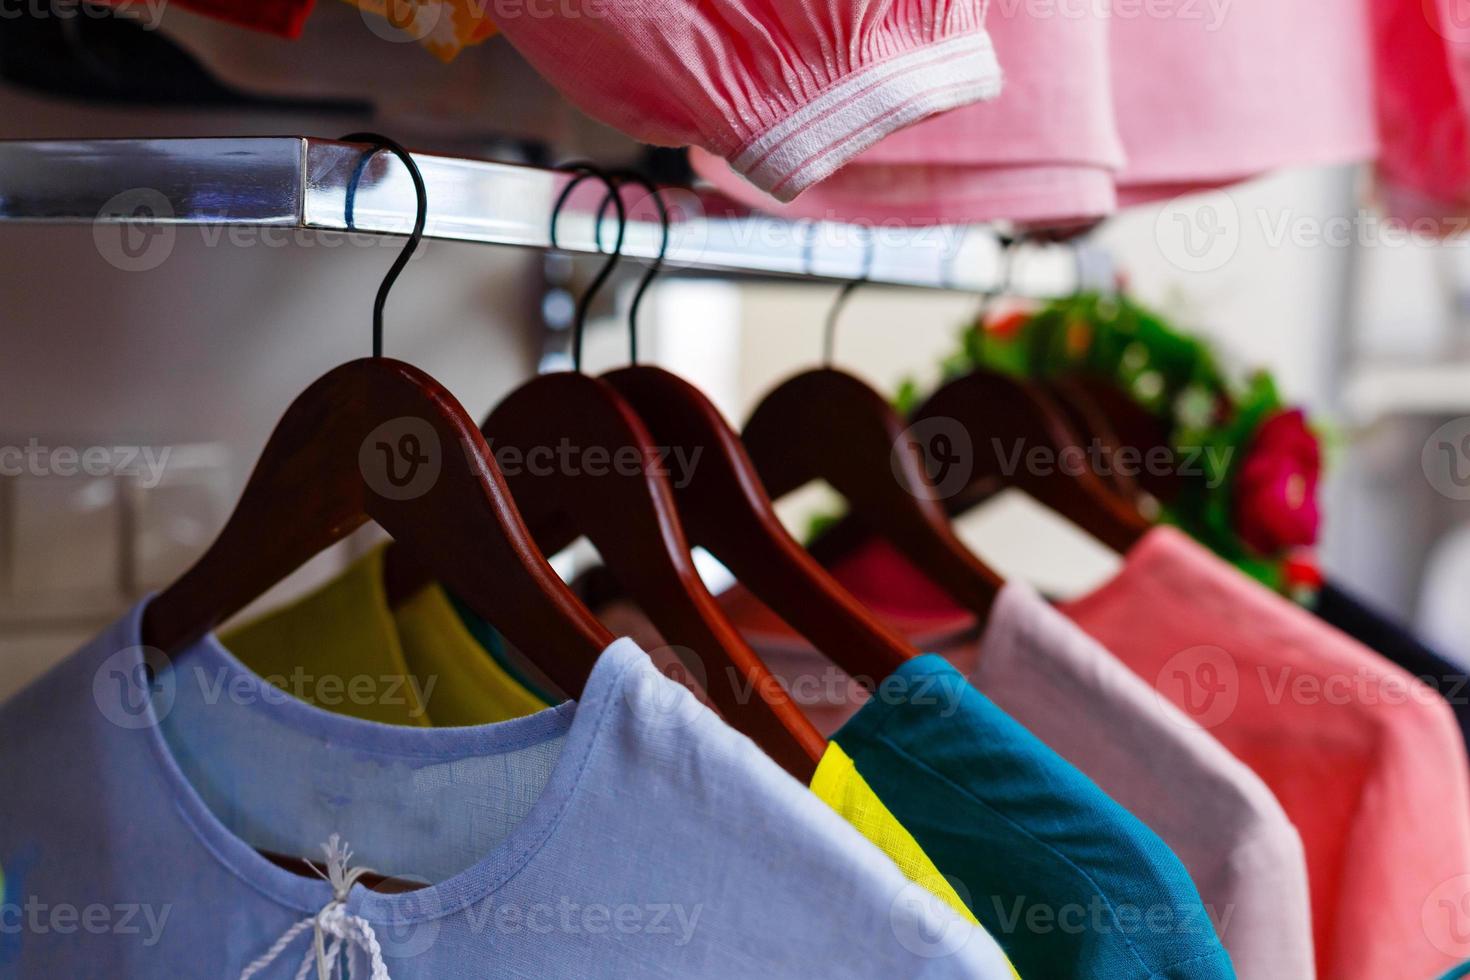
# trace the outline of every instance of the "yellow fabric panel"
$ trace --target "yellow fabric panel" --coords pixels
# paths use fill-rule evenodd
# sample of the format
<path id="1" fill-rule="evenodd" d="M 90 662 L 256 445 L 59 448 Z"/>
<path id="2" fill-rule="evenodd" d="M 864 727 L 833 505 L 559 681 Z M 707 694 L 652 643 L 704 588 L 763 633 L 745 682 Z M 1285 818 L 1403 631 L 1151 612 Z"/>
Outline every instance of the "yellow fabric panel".
<path id="1" fill-rule="evenodd" d="M 401 34 L 416 40 L 440 61 L 448 63 L 466 48 L 484 42 L 498 33 L 498 29 L 487 12 L 488 0 L 344 0 L 365 13 L 384 20 L 386 25 L 396 29 L 393 40 Z"/>
<path id="2" fill-rule="evenodd" d="M 939 871 L 915 839 L 892 814 L 858 771 L 854 763 L 835 741 L 830 742 L 810 785 L 811 791 L 890 858 L 908 878 L 942 899 L 967 921 L 979 927 L 979 923 L 950 883 Z M 1013 965 L 1008 964 L 1014 980 L 1020 979 Z"/>
<path id="3" fill-rule="evenodd" d="M 836 742 L 830 742 L 811 782 L 810 790 L 893 860 L 910 880 L 920 884 L 942 899 L 970 922 L 979 923 L 949 883 L 933 864 L 916 841 L 890 812 L 865 781 L 852 761 Z"/>
<path id="4" fill-rule="evenodd" d="M 253 671 L 302 700 L 341 714 L 381 723 L 425 727 L 431 724 L 423 702 L 433 694 L 414 683 L 388 606 L 382 579 L 383 548 L 379 548 L 350 566 L 342 575 L 294 602 L 222 635 L 221 643 Z"/>
<path id="5" fill-rule="evenodd" d="M 542 711 L 549 706 L 503 669 L 466 628 L 441 587 L 435 584 L 421 591 L 394 611 L 394 618 L 408 667 L 422 685 L 434 682 L 430 713 L 435 726 L 457 727 L 497 723 Z"/>

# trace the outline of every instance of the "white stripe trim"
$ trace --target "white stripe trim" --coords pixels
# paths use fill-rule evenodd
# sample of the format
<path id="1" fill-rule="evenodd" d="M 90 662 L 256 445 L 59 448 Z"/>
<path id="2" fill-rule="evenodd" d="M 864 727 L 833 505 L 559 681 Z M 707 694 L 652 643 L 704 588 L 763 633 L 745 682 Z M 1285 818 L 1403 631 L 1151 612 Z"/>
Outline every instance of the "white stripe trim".
<path id="1" fill-rule="evenodd" d="M 995 97 L 1001 89 L 1001 71 L 988 35 L 984 31 L 965 35 L 888 60 L 844 80 L 755 138 L 732 162 L 732 166 L 758 187 L 787 202 L 815 182 L 835 171 L 854 156 L 891 133 L 936 112 Z"/>
<path id="2" fill-rule="evenodd" d="M 814 123 L 821 114 L 859 94 L 862 89 L 881 85 L 896 74 L 911 70 L 916 66 L 940 58 L 969 50 L 994 57 L 988 34 L 982 32 L 949 39 L 876 64 L 847 77 L 753 139 L 732 162 L 732 166 L 743 173 L 759 164 L 764 157 L 803 128 Z"/>
<path id="3" fill-rule="evenodd" d="M 965 82 L 949 89 L 926 92 L 876 120 L 863 126 L 810 157 L 785 174 L 776 177 L 775 171 L 779 169 L 773 157 L 770 194 L 782 202 L 790 202 L 810 187 L 833 174 L 866 150 L 894 132 L 938 113 L 994 97 L 1000 91 L 997 79 L 993 81 Z"/>

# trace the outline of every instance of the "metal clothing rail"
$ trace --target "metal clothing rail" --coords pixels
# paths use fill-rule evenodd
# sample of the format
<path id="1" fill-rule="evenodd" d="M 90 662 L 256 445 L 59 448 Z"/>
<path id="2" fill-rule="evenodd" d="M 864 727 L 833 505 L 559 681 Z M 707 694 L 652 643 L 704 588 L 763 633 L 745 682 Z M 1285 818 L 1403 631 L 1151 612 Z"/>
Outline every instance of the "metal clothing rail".
<path id="1" fill-rule="evenodd" d="M 0 221 L 107 224 L 244 225 L 320 231 L 406 234 L 413 224 L 415 198 L 408 172 L 391 154 L 379 153 L 364 165 L 365 146 L 295 136 L 285 137 L 0 141 Z M 665 197 L 674 215 L 667 269 L 846 282 L 860 277 L 881 284 L 977 291 L 995 289 L 1007 265 L 995 231 L 977 227 L 906 227 L 893 223 L 863 226 L 829 222 L 793 222 L 747 214 L 717 197 L 670 189 Z M 553 170 L 415 153 L 429 192 L 428 238 L 539 248 L 550 247 L 549 213 L 568 176 Z M 1012 262 L 1008 278 L 1013 292 L 1042 297 L 1111 286 L 1112 271 L 1104 255 L 1089 248 L 1026 246 Z M 595 252 L 603 188 L 589 180 L 574 193 L 561 218 L 557 242 L 568 252 Z M 656 255 L 661 231 L 652 204 L 630 190 L 626 255 L 647 259 Z M 606 225 L 602 240 L 611 243 L 614 226 Z"/>

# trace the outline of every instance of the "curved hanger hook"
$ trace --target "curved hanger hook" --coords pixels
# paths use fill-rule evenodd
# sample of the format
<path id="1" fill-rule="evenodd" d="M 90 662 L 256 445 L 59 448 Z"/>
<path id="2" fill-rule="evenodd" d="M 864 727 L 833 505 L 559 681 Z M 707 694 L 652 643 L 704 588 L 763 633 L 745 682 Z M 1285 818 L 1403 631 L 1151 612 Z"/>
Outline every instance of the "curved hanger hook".
<path id="1" fill-rule="evenodd" d="M 353 226 L 356 191 L 362 175 L 371 159 L 380 151 L 387 150 L 399 158 L 408 169 L 415 191 L 417 203 L 415 222 L 407 242 L 380 285 L 375 300 L 373 316 L 373 358 L 383 357 L 384 325 L 384 310 L 389 293 L 422 241 L 426 226 L 428 206 L 426 186 L 419 168 L 409 152 L 399 143 L 384 135 L 373 132 L 356 132 L 341 137 L 340 142 L 373 144 L 374 148 L 360 159 L 346 192 L 345 203 L 345 223 L 350 230 Z"/>
<path id="2" fill-rule="evenodd" d="M 1014 290 L 1016 270 L 1019 264 L 1019 258 L 1022 247 L 1026 244 L 1027 239 L 1024 234 L 1002 235 L 1000 239 L 1002 250 L 1002 274 L 995 293 L 996 297 Z"/>
<path id="3" fill-rule="evenodd" d="M 824 329 L 823 354 L 823 366 L 831 369 L 834 359 L 836 335 L 836 329 L 841 313 L 857 289 L 871 280 L 876 254 L 876 237 L 873 229 L 868 227 L 867 232 L 863 268 L 860 276 L 845 283 L 839 292 L 828 314 Z"/>
<path id="4" fill-rule="evenodd" d="M 629 338 L 630 364 L 637 365 L 638 361 L 639 315 L 645 295 L 661 271 L 666 260 L 671 238 L 671 218 L 661 190 L 642 174 L 631 170 L 619 170 L 612 173 L 613 180 L 634 183 L 647 191 L 655 202 L 660 218 L 662 231 L 659 252 L 643 276 L 632 299 L 629 314 Z M 598 214 L 599 226 L 608 205 L 616 195 L 611 193 L 601 207 Z"/>
<path id="5" fill-rule="evenodd" d="M 611 276 L 622 257 L 627 227 L 626 209 L 612 176 L 601 168 L 586 162 L 576 162 L 562 165 L 556 169 L 576 175 L 562 190 L 554 205 L 550 221 L 550 243 L 553 249 L 559 249 L 558 228 L 561 213 L 576 187 L 588 179 L 598 179 L 607 187 L 609 197 L 615 205 L 619 220 L 617 236 L 609 258 L 578 302 L 574 324 L 573 341 L 573 367 L 579 373 L 582 369 L 582 351 L 587 319 L 593 300 Z M 597 248 L 601 253 L 601 211 L 599 211 L 596 230 Z"/>

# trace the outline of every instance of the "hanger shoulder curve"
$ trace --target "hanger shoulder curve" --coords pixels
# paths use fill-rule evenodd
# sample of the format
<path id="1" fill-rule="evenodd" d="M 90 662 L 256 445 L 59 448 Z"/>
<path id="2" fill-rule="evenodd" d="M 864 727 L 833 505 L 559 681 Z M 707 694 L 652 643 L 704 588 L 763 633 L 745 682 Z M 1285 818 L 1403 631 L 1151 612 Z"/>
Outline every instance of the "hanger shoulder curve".
<path id="1" fill-rule="evenodd" d="M 957 538 L 928 478 L 920 452 L 908 436 L 907 425 L 882 396 L 855 376 L 827 368 L 802 373 L 784 382 L 765 397 L 745 425 L 742 436 L 753 463 L 775 500 L 816 479 L 824 480 L 845 498 L 859 519 L 891 542 L 960 604 L 984 619 L 1004 583 Z"/>
<path id="2" fill-rule="evenodd" d="M 346 363 L 320 378 L 292 403 L 270 438 L 233 514 L 208 552 L 175 583 L 152 600 L 144 616 L 145 643 L 174 654 L 203 636 L 322 550 L 372 519 L 382 526 L 413 559 L 432 569 L 481 615 L 505 625 L 507 633 L 571 650 L 589 663 L 612 639 L 548 566 L 524 526 L 473 422 L 449 392 L 421 370 L 399 361 L 375 357 Z"/>
<path id="3" fill-rule="evenodd" d="M 689 471 L 674 492 L 690 542 L 705 547 L 724 564 L 747 589 L 852 676 L 879 681 L 915 655 L 915 651 L 841 587 L 785 529 L 738 435 L 705 395 L 682 378 L 656 367 L 629 367 L 608 374 L 604 378 L 626 398 L 662 444 L 680 452 Z"/>
<path id="4" fill-rule="evenodd" d="M 826 748 L 825 741 L 727 619 L 698 572 L 678 514 L 663 455 L 631 405 L 608 383 L 573 371 L 540 376 L 510 394 L 490 414 L 481 430 L 501 454 L 515 452 L 522 464 L 513 471 L 507 461 L 508 484 L 542 547 L 555 551 L 585 535 L 664 638 L 682 656 L 700 661 L 689 665 L 703 680 L 711 701 L 726 719 L 752 737 L 789 772 L 808 776 Z M 550 448 L 557 447 L 558 462 L 550 466 L 532 464 L 532 454 L 539 453 L 544 463 Z M 741 698 L 738 681 L 755 687 L 757 697 Z M 739 677 L 726 678 L 718 668 L 732 668 Z"/>
<path id="5" fill-rule="evenodd" d="M 968 484 L 994 490 L 1014 485 L 1093 534 L 1111 548 L 1124 553 L 1152 526 L 1138 510 L 1105 486 L 1089 465 L 1086 447 L 1081 445 L 1054 401 L 1036 383 L 994 371 L 977 370 L 946 382 L 914 412 L 915 421 L 950 419 L 970 434 L 973 469 Z M 1026 455 L 1038 449 L 1047 453 L 1048 465 L 1043 469 L 1026 464 Z M 955 509 L 964 509 L 975 497 L 961 493 L 950 500 Z M 1023 452 L 1018 465 L 1007 463 L 1008 453 Z"/>

